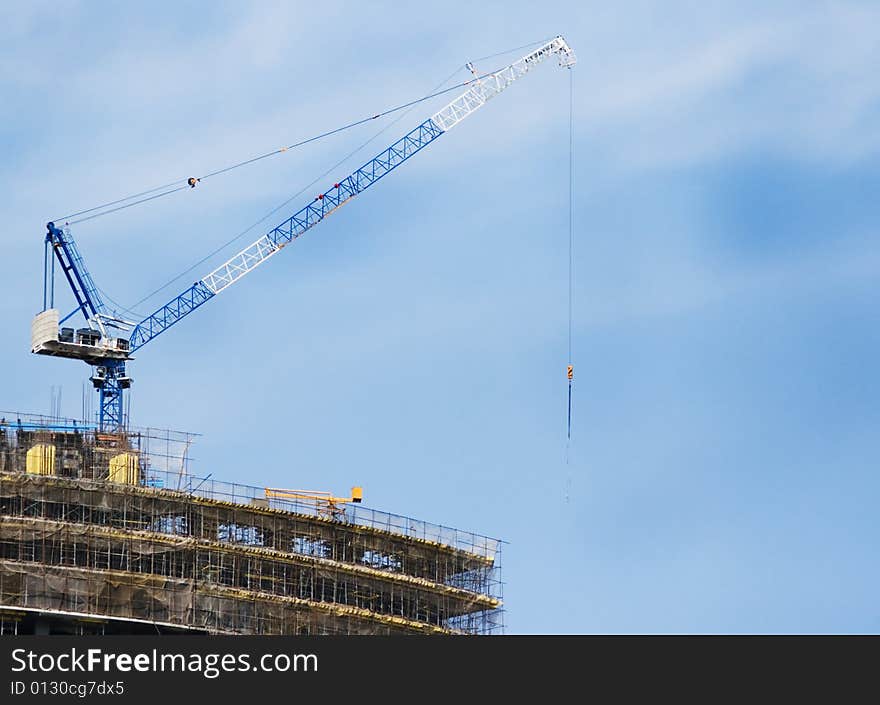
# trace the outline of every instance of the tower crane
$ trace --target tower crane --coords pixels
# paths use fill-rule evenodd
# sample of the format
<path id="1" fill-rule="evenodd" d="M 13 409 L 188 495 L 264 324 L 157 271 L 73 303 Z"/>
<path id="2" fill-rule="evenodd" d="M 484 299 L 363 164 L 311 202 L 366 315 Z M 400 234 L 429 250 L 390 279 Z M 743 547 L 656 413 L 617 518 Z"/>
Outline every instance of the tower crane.
<path id="1" fill-rule="evenodd" d="M 555 56 L 560 66 L 570 68 L 577 62 L 574 53 L 563 37 L 557 36 L 499 71 L 475 79 L 463 93 L 354 172 L 334 183 L 311 202 L 139 322 L 127 321 L 108 309 L 86 266 L 69 229 L 49 221 L 44 246 L 43 310 L 34 319 L 32 325 L 32 353 L 81 360 L 93 367 L 91 381 L 99 395 L 98 429 L 107 433 L 123 432 L 126 428 L 124 393 L 133 384 L 127 366 L 136 352 L 279 252 L 350 200 L 361 193 L 461 122 L 545 60 Z M 55 305 L 56 264 L 66 280 L 76 304 L 72 311 L 63 316 Z M 78 329 L 68 322 L 80 315 L 86 323 Z"/>

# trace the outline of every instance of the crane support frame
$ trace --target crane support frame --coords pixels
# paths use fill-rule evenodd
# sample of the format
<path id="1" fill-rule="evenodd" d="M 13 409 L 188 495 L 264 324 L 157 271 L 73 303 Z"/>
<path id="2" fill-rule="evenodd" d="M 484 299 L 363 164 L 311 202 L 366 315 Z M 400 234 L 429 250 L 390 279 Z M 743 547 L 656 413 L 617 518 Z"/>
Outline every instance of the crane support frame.
<path id="1" fill-rule="evenodd" d="M 77 307 L 59 322 L 63 323 L 79 310 L 87 320 L 93 318 L 104 310 L 104 304 L 72 236 L 70 232 L 66 233 L 49 221 L 47 228 L 46 243 L 51 246 L 54 255 L 58 261 L 77 303 Z M 44 282 L 44 291 L 48 283 Z"/>

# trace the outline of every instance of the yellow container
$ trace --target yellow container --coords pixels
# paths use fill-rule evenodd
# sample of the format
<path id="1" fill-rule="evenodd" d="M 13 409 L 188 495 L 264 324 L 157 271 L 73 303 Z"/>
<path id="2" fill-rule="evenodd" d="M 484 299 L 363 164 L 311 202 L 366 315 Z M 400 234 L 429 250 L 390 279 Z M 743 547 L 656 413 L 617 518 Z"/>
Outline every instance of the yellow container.
<path id="1" fill-rule="evenodd" d="M 138 456 L 133 453 L 121 453 L 110 458 L 108 480 L 113 483 L 138 485 L 139 474 Z"/>
<path id="2" fill-rule="evenodd" d="M 26 472 L 30 474 L 45 475 L 55 475 L 55 461 L 56 449 L 54 445 L 48 444 L 36 444 L 27 451 L 26 458 Z"/>

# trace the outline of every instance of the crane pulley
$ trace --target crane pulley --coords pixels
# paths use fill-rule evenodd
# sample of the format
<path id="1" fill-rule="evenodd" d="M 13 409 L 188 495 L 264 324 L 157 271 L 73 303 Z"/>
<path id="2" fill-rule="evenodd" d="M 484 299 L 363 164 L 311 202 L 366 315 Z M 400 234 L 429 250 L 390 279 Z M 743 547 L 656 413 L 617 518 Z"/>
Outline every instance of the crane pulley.
<path id="1" fill-rule="evenodd" d="M 265 262 L 343 205 L 361 193 L 454 127 L 549 57 L 557 57 L 560 66 L 570 68 L 577 62 L 574 52 L 560 35 L 503 68 L 469 83 L 467 90 L 365 164 L 318 195 L 307 205 L 139 322 L 130 322 L 109 314 L 69 231 L 48 222 L 45 243 L 43 311 L 32 321 L 32 353 L 82 360 L 95 368 L 91 381 L 100 395 L 98 426 L 101 431 L 116 432 L 125 429 L 123 393 L 132 383 L 126 368 L 132 354 Z M 70 313 L 62 317 L 54 302 L 54 270 L 57 261 L 78 304 Z M 83 328 L 64 327 L 65 323 L 78 312 L 87 322 Z M 201 179 L 191 176 L 181 188 L 194 188 Z"/>

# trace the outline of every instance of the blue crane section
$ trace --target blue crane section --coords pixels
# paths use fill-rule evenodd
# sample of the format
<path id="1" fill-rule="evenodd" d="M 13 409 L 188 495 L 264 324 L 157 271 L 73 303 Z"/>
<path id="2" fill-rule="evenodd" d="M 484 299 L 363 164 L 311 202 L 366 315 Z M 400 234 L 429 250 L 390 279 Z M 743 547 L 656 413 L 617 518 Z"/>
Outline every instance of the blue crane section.
<path id="1" fill-rule="evenodd" d="M 47 234 L 45 238 L 45 247 L 51 247 L 52 252 L 67 280 L 78 306 L 60 321 L 62 323 L 80 311 L 87 319 L 104 312 L 105 306 L 77 248 L 72 236 L 50 222 L 47 226 Z M 47 289 L 45 285 L 47 281 L 44 277 L 44 308 L 46 308 Z"/>

